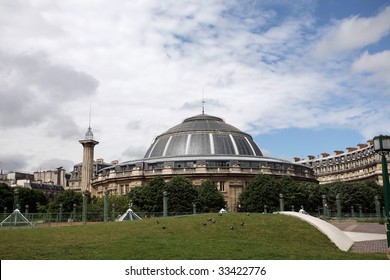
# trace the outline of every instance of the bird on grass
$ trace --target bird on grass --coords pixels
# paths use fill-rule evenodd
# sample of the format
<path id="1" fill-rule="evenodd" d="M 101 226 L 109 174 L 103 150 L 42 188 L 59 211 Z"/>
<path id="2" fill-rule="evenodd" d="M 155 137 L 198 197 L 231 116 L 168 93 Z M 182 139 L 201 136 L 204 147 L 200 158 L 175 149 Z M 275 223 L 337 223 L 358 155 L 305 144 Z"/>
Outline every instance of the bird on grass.
<path id="1" fill-rule="evenodd" d="M 213 220 L 210 218 L 208 218 L 208 221 L 211 222 Z"/>
<path id="2" fill-rule="evenodd" d="M 217 221 L 214 219 L 212 219 L 212 223 L 215 223 Z"/>
<path id="3" fill-rule="evenodd" d="M 162 229 L 166 229 L 165 225 L 164 227 L 163 225 Z"/>
<path id="4" fill-rule="evenodd" d="M 157 222 L 158 225 L 160 223 L 158 219 Z"/>
<path id="5" fill-rule="evenodd" d="M 244 226 L 244 222 L 241 222 L 240 225 L 243 226 Z"/>
<path id="6" fill-rule="evenodd" d="M 247 216 L 249 216 L 249 213 L 247 213 Z"/>
<path id="7" fill-rule="evenodd" d="M 230 229 L 233 230 L 233 226 L 231 226 Z"/>

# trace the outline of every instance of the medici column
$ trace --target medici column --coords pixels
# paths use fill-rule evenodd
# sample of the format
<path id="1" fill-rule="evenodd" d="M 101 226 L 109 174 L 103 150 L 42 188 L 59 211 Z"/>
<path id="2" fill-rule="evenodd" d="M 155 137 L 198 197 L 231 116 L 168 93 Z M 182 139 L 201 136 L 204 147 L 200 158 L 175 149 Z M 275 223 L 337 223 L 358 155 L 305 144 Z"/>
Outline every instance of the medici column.
<path id="1" fill-rule="evenodd" d="M 94 146 L 98 144 L 99 144 L 99 142 L 94 140 L 94 137 L 90 127 L 89 126 L 88 130 L 85 135 L 85 139 L 79 141 L 83 146 L 83 158 L 82 169 L 81 190 L 83 194 L 86 191 L 91 192 L 91 183 L 93 176 L 94 153 Z"/>

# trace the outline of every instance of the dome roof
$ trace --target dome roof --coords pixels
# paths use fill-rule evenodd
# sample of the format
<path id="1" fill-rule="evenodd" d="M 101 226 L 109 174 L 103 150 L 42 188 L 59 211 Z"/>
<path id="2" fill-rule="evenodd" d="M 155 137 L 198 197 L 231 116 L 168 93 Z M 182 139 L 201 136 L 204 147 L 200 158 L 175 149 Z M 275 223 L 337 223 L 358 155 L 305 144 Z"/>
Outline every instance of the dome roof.
<path id="1" fill-rule="evenodd" d="M 191 155 L 235 155 L 262 156 L 261 151 L 250 135 L 245 133 L 233 126 L 224 122 L 221 118 L 204 114 L 200 114 L 186 119 L 181 123 L 169 129 L 157 137 L 152 144 L 145 155 L 145 158 L 168 157 Z"/>

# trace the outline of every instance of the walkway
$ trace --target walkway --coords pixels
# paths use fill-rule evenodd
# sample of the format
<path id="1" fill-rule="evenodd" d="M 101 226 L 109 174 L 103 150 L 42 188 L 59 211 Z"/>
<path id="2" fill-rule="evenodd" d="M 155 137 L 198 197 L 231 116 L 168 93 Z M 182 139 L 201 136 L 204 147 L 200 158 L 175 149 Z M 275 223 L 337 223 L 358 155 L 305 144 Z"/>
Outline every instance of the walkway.
<path id="1" fill-rule="evenodd" d="M 340 250 L 347 251 L 351 249 L 352 252 L 365 253 L 386 253 L 387 251 L 386 229 L 384 225 L 372 223 L 365 223 L 343 222 L 333 221 L 330 223 L 315 217 L 295 212 L 284 211 L 279 213 L 287 215 L 294 216 L 306 221 L 314 226 L 330 238 L 330 239 Z"/>

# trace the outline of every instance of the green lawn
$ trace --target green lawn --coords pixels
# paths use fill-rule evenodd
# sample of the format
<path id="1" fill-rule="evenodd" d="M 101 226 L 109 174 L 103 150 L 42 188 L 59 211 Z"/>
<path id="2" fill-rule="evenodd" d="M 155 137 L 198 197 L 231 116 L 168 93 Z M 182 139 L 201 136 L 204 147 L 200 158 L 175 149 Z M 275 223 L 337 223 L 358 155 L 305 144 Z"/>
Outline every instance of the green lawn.
<path id="1" fill-rule="evenodd" d="M 74 226 L 42 228 L 8 228 L 0 230 L 0 259 L 38 259 L 42 260 L 53 259 L 66 260 L 70 259 L 113 260 L 140 259 L 148 260 L 169 259 L 173 260 L 190 259 L 250 259 L 281 260 L 344 259 L 350 260 L 357 259 L 386 259 L 386 254 L 362 254 L 340 251 L 326 236 L 310 225 L 305 222 L 295 218 L 276 214 L 243 214 L 229 213 L 222 216 L 215 214 L 210 214 L 180 217 L 154 218 L 137 221 L 101 223 Z M 208 221 L 208 219 L 216 219 L 215 223 Z"/>

